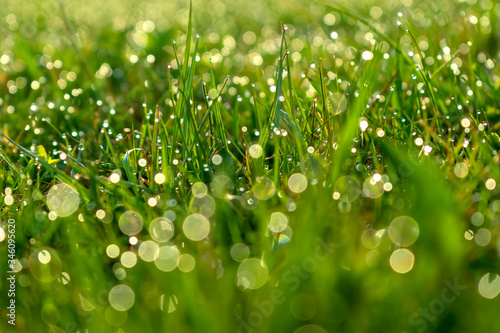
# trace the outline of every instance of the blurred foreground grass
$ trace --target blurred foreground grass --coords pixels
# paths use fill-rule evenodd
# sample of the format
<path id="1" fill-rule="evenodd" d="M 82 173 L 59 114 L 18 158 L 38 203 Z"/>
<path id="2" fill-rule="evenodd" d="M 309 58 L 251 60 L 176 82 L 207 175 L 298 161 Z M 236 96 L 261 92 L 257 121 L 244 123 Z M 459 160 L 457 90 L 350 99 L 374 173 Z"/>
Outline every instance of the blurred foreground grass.
<path id="1" fill-rule="evenodd" d="M 499 52 L 498 48 L 500 5 L 490 0 L 371 2 L 275 1 L 194 1 L 192 17 L 186 1 L 2 1 L 6 11 L 0 26 L 0 206 L 1 332 L 378 332 L 496 332 L 500 326 L 498 310 L 500 237 L 499 152 L 500 107 Z M 15 224 L 16 327 L 9 324 L 8 243 L 13 219 Z"/>

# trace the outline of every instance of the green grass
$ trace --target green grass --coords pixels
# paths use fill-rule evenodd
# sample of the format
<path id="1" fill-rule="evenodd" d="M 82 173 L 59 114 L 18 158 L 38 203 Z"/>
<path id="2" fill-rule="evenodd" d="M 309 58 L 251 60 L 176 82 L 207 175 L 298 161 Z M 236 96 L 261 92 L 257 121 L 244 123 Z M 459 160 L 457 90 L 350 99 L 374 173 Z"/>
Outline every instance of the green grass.
<path id="1" fill-rule="evenodd" d="M 9 284 L 1 279 L 1 332 L 446 332 L 494 332 L 500 325 L 497 313 L 499 298 L 500 144 L 499 5 L 490 1 L 443 1 L 441 9 L 432 1 L 393 3 L 301 1 L 242 1 L 176 2 L 46 2 L 7 2 L 8 14 L 0 25 L 0 228 L 0 270 L 7 275 L 9 218 L 15 220 L 16 327 L 8 324 Z M 175 229 L 170 238 L 167 229 L 154 229 L 159 221 Z"/>

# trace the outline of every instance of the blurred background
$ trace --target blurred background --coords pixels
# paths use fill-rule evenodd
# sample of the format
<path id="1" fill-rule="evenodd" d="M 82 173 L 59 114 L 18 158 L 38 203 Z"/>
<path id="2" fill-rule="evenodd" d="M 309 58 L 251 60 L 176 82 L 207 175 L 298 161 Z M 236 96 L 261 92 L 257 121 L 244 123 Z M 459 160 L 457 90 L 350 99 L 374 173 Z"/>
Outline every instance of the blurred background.
<path id="1" fill-rule="evenodd" d="M 499 179 L 497 147 L 483 143 L 481 134 L 470 134 L 471 142 L 466 158 L 477 161 L 465 171 L 444 163 L 441 155 L 423 158 L 423 147 L 385 141 L 377 142 L 376 159 L 362 166 L 353 156 L 339 162 L 339 182 L 329 184 L 322 178 L 331 165 L 318 155 L 297 169 L 309 179 L 296 181 L 305 191 L 276 189 L 275 197 L 258 200 L 258 210 L 249 201 L 247 184 L 233 173 L 229 182 L 221 176 L 235 166 L 206 162 L 214 173 L 205 177 L 211 193 L 205 201 L 179 186 L 164 192 L 154 209 L 139 200 L 126 202 L 127 195 L 95 187 L 106 217 L 99 217 L 96 206 L 80 207 L 76 214 L 51 220 L 44 201 L 53 179 L 48 176 L 33 188 L 12 178 L 5 165 L 0 184 L 4 200 L 10 188 L 15 186 L 28 203 L 4 204 L 1 219 L 14 218 L 18 221 L 18 254 L 17 327 L 7 325 L 5 308 L 7 284 L 1 280 L 1 332 L 283 332 L 306 333 L 341 332 L 497 332 L 500 326 L 498 293 L 500 289 L 499 252 L 500 197 L 498 187 L 484 186 L 486 179 Z M 197 43 L 193 96 L 203 105 L 202 81 L 222 90 L 224 106 L 231 112 L 239 105 L 241 117 L 237 127 L 227 130 L 239 138 L 242 125 L 255 135 L 254 94 L 270 106 L 274 95 L 284 24 L 291 67 L 289 74 L 305 103 L 312 103 L 318 90 L 311 83 L 320 76 L 316 70 L 320 60 L 330 90 L 343 94 L 357 78 L 360 62 L 376 55 L 377 66 L 371 67 L 374 95 L 381 94 L 399 67 L 402 80 L 410 86 L 415 72 L 396 62 L 396 45 L 411 61 L 424 63 L 429 72 L 439 72 L 439 98 L 445 109 L 466 103 L 466 92 L 484 86 L 489 92 L 478 96 L 479 103 L 493 125 L 498 123 L 500 5 L 493 0 L 347 1 L 233 1 L 193 0 L 193 44 Z M 178 60 L 184 58 L 189 17 L 189 1 L 96 1 L 0 0 L 0 129 L 23 146 L 57 159 L 61 148 L 90 147 L 97 162 L 105 128 L 122 157 L 130 147 L 120 140 L 151 117 L 155 104 L 167 119 L 172 113 L 172 86 L 181 81 Z M 117 223 L 125 210 L 133 210 L 144 218 L 145 230 L 157 216 L 169 217 L 178 233 L 171 241 L 197 263 L 171 272 L 143 259 L 130 264 L 122 254 L 139 252 L 130 237 L 121 233 Z M 180 231 L 187 215 L 205 210 L 213 211 L 210 241 L 185 243 Z M 273 212 L 285 212 L 287 231 L 275 236 L 265 228 Z M 17 150 L 8 150 L 11 161 L 35 175 L 38 168 Z M 388 188 L 373 189 L 364 182 L 375 179 L 375 168 Z M 111 162 L 94 167 L 97 174 L 109 176 L 115 167 Z M 38 273 L 37 267 L 48 252 L 52 260 L 47 272 Z M 460 129 L 460 116 L 451 112 L 450 128 Z M 133 292 L 113 288 L 121 283 L 130 286 Z M 232 121 L 232 113 L 224 113 L 224 121 Z M 228 199 L 225 192 L 236 193 L 237 198 Z M 7 152 L 7 141 L 2 138 L 0 143 Z M 7 242 L 0 242 L 3 257 Z M 407 130 L 412 143 L 413 127 Z M 0 269 L 8 271 L 2 258 Z M 272 162 L 264 161 L 266 171 Z"/>

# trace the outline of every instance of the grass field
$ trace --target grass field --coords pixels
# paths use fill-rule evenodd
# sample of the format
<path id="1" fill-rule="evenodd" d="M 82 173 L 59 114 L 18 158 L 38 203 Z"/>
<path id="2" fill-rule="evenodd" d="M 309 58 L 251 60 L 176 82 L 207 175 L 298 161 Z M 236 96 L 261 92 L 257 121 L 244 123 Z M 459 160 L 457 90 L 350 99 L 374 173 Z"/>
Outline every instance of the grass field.
<path id="1" fill-rule="evenodd" d="M 500 282 L 500 69 L 500 5 L 493 0 L 313 1 L 296 0 L 256 1 L 197 0 L 133 1 L 0 0 L 3 10 L 0 20 L 0 279 L 0 332 L 120 332 L 281 332 L 304 333 L 345 332 L 499 332 Z"/>

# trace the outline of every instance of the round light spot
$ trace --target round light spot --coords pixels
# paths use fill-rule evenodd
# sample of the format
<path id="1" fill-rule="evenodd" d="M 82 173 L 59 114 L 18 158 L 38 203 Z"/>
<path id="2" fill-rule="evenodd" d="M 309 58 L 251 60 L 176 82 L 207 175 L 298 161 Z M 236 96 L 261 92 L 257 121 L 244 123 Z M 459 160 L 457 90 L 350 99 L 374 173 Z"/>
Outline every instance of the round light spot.
<path id="1" fill-rule="evenodd" d="M 413 268 L 414 264 L 414 256 L 412 252 L 406 249 L 398 249 L 393 252 L 390 258 L 390 264 L 393 270 L 398 273 L 403 274 L 407 273 Z"/>
<path id="2" fill-rule="evenodd" d="M 151 236 L 155 241 L 160 242 L 167 242 L 173 237 L 174 233 L 174 225 L 170 219 L 163 217 L 158 217 L 153 220 L 150 225 L 149 230 Z"/>
<path id="3" fill-rule="evenodd" d="M 362 59 L 366 61 L 372 60 L 374 57 L 373 53 L 370 51 L 367 50 L 362 53 Z"/>
<path id="4" fill-rule="evenodd" d="M 180 253 L 176 246 L 164 246 L 159 248 L 157 257 L 154 261 L 158 269 L 165 272 L 169 272 L 175 269 L 178 265 Z"/>
<path id="5" fill-rule="evenodd" d="M 461 125 L 465 128 L 467 128 L 471 126 L 471 122 L 470 119 L 466 118 L 463 118 L 461 121 Z"/>
<path id="6" fill-rule="evenodd" d="M 96 216 L 97 218 L 101 220 L 105 218 L 106 216 L 106 212 L 104 210 L 100 209 L 98 211 L 97 209 Z"/>
<path id="7" fill-rule="evenodd" d="M 207 188 L 206 184 L 205 184 L 201 182 L 196 182 L 198 183 L 193 184 L 191 188 L 192 193 L 194 197 L 198 198 L 202 198 L 206 196 L 208 192 L 208 188 Z"/>
<path id="8" fill-rule="evenodd" d="M 115 244 L 110 244 L 106 249 L 106 254 L 111 258 L 115 258 L 119 256 L 120 252 L 120 251 L 119 247 Z"/>
<path id="9" fill-rule="evenodd" d="M 280 212 L 274 212 L 273 214 L 272 212 L 268 226 L 269 230 L 270 230 L 275 233 L 279 233 L 283 231 L 287 227 L 288 223 L 288 219 L 287 216 Z"/>
<path id="10" fill-rule="evenodd" d="M 482 228 L 478 230 L 474 238 L 474 242 L 475 241 L 477 245 L 482 246 L 487 246 L 490 242 L 492 237 L 491 233 L 488 229 L 484 228 Z"/>
<path id="11" fill-rule="evenodd" d="M 289 243 L 293 235 L 293 232 L 289 225 L 279 234 L 278 241 L 278 246 L 281 246 L 285 244 Z"/>
<path id="12" fill-rule="evenodd" d="M 49 191 L 47 195 L 47 204 L 50 210 L 55 212 L 59 217 L 66 217 L 72 214 L 77 210 L 79 203 L 79 195 L 74 188 L 64 183 L 60 183 L 53 186 Z"/>
<path id="13" fill-rule="evenodd" d="M 471 223 L 475 226 L 480 226 L 483 224 L 484 220 L 484 216 L 483 214 L 479 212 L 476 212 L 472 214 L 471 219 Z"/>
<path id="14" fill-rule="evenodd" d="M 338 179 L 335 184 L 335 192 L 339 193 L 337 199 L 341 199 L 343 201 L 351 202 L 358 198 L 361 192 L 361 187 L 359 182 L 354 178 L 350 176 L 343 176 Z"/>
<path id="15" fill-rule="evenodd" d="M 145 167 L 147 164 L 147 160 L 143 158 L 139 159 L 138 163 L 140 167 Z"/>
<path id="16" fill-rule="evenodd" d="M 217 154 L 212 157 L 212 163 L 215 165 L 220 165 L 222 163 L 223 159 L 221 155 Z"/>
<path id="17" fill-rule="evenodd" d="M 455 165 L 454 170 L 455 175 L 459 178 L 465 178 L 467 175 L 469 171 L 467 164 L 463 163 L 459 163 Z"/>
<path id="18" fill-rule="evenodd" d="M 14 198 L 13 196 L 9 194 L 4 197 L 4 201 L 5 205 L 9 206 L 13 204 L 14 202 Z"/>
<path id="19" fill-rule="evenodd" d="M 129 286 L 121 284 L 116 286 L 112 288 L 109 294 L 108 299 L 110 304 L 115 310 L 122 311 L 126 311 L 130 309 L 134 305 L 135 299 L 135 295 L 133 291 Z"/>
<path id="20" fill-rule="evenodd" d="M 166 180 L 166 178 L 164 174 L 162 173 L 157 173 L 154 178 L 155 183 L 159 184 L 159 185 L 163 184 Z"/>
<path id="21" fill-rule="evenodd" d="M 270 179 L 266 177 L 259 177 L 254 186 L 253 187 L 252 191 L 255 197 L 260 200 L 267 200 L 271 198 L 275 193 L 276 188 L 274 182 Z"/>
<path id="22" fill-rule="evenodd" d="M 486 181 L 485 185 L 488 190 L 494 190 L 496 187 L 496 181 L 492 178 L 491 178 Z"/>
<path id="23" fill-rule="evenodd" d="M 495 298 L 500 292 L 500 276 L 496 274 L 486 273 L 480 280 L 478 286 L 478 290 L 479 292 L 484 298 L 491 299 Z"/>
<path id="24" fill-rule="evenodd" d="M 38 280 L 42 282 L 49 282 L 55 279 L 61 274 L 62 270 L 62 262 L 59 256 L 55 250 L 51 248 L 46 247 L 35 250 L 31 255 L 29 261 L 29 268 L 32 275 Z"/>
<path id="25" fill-rule="evenodd" d="M 362 117 L 360 120 L 359 125 L 359 129 L 361 129 L 361 132 L 365 132 L 369 125 L 368 122 L 365 117 Z M 355 151 L 352 152 L 355 153 Z"/>
<path id="26" fill-rule="evenodd" d="M 216 89 L 210 89 L 208 92 L 208 96 L 213 100 L 217 99 L 218 95 L 218 93 Z"/>
<path id="27" fill-rule="evenodd" d="M 112 173 L 110 177 L 109 178 L 110 182 L 115 184 L 119 182 L 120 180 L 120 175 L 117 173 Z"/>
<path id="28" fill-rule="evenodd" d="M 194 213 L 198 213 L 208 218 L 212 216 L 215 213 L 216 209 L 215 200 L 210 196 L 208 195 L 202 198 L 195 198 L 195 199 L 192 203 L 191 208 L 191 212 Z"/>
<path id="29" fill-rule="evenodd" d="M 379 198 L 384 192 L 384 184 L 381 180 L 377 182 L 373 177 L 369 177 L 371 178 L 366 179 L 363 184 L 363 193 L 368 197 L 374 199 Z"/>
<path id="30" fill-rule="evenodd" d="M 401 216 L 394 219 L 391 223 L 388 229 L 388 233 L 390 238 L 395 244 L 400 246 L 405 247 L 412 245 L 417 239 L 419 235 L 419 227 L 416 221 L 410 217 L 406 216 Z"/>
<path id="31" fill-rule="evenodd" d="M 127 268 L 130 268 L 136 265 L 137 261 L 137 257 L 134 252 L 128 251 L 123 253 L 120 260 L 122 265 Z"/>
<path id="32" fill-rule="evenodd" d="M 336 20 L 335 16 L 333 14 L 329 13 L 325 15 L 323 19 L 324 23 L 330 26 L 335 24 Z"/>
<path id="33" fill-rule="evenodd" d="M 381 236 L 383 235 L 376 230 L 374 229 L 368 229 L 363 232 L 363 233 L 361 237 L 361 241 L 364 246 L 369 249 L 374 249 L 378 247 L 381 241 Z"/>
<path id="34" fill-rule="evenodd" d="M 156 198 L 154 197 L 152 197 L 148 199 L 148 205 L 151 207 L 155 207 L 157 204 L 158 203 Z"/>
<path id="35" fill-rule="evenodd" d="M 105 210 L 100 209 L 96 211 L 96 217 L 102 221 L 102 223 L 111 223 L 113 220 L 113 213 L 109 211 L 105 211 Z M 83 220 L 83 216 L 82 214 L 82 218 Z"/>
<path id="36" fill-rule="evenodd" d="M 179 258 L 178 267 L 180 271 L 186 273 L 190 272 L 194 269 L 195 265 L 195 260 L 193 256 L 189 254 L 182 254 Z"/>
<path id="37" fill-rule="evenodd" d="M 370 14 L 373 18 L 378 19 L 382 16 L 383 12 L 383 11 L 380 7 L 376 6 L 372 6 L 369 12 Z"/>
<path id="38" fill-rule="evenodd" d="M 292 175 L 291 175 L 288 181 L 288 186 L 291 191 L 295 193 L 301 193 L 306 190 L 306 189 L 308 185 L 308 181 L 306 177 L 302 174 L 300 173 L 296 173 Z"/>
<path id="39" fill-rule="evenodd" d="M 119 280 L 124 280 L 127 276 L 126 270 L 122 267 L 114 267 L 114 273 L 115 277 Z"/>
<path id="40" fill-rule="evenodd" d="M 119 227 L 122 232 L 127 235 L 135 235 L 139 233 L 142 229 L 143 227 L 143 220 L 141 216 L 136 212 L 132 211 L 128 211 L 124 213 L 120 216 L 119 223 Z"/>
<path id="41" fill-rule="evenodd" d="M 263 151 L 262 147 L 258 144 L 254 144 L 250 146 L 248 150 L 250 156 L 255 159 L 260 157 L 263 155 Z"/>
<path id="42" fill-rule="evenodd" d="M 192 214 L 187 217 L 184 221 L 183 226 L 183 231 L 187 238 L 193 241 L 200 241 L 208 236 L 210 229 L 210 224 L 208 219 L 204 216 L 200 214 Z"/>
<path id="43" fill-rule="evenodd" d="M 474 237 L 474 231 L 472 230 L 467 230 L 464 234 L 464 238 L 469 241 L 473 239 Z"/>
<path id="44" fill-rule="evenodd" d="M 48 264 L 51 260 L 51 256 L 49 251 L 45 250 L 41 250 L 38 254 L 38 261 L 42 264 Z"/>
<path id="45" fill-rule="evenodd" d="M 230 252 L 232 259 L 238 262 L 242 262 L 243 261 L 249 257 L 250 251 L 249 247 L 245 244 L 241 243 L 234 244 L 231 248 Z"/>
<path id="46" fill-rule="evenodd" d="M 158 257 L 159 253 L 159 248 L 158 244 L 153 241 L 149 240 L 141 243 L 138 250 L 139 257 L 144 261 L 147 262 L 151 262 L 155 260 Z"/>
<path id="47" fill-rule="evenodd" d="M 243 261 L 240 265 L 237 272 L 238 285 L 246 289 L 257 289 L 263 286 L 267 282 L 268 278 L 268 268 L 262 260 L 255 258 L 250 258 Z"/>

